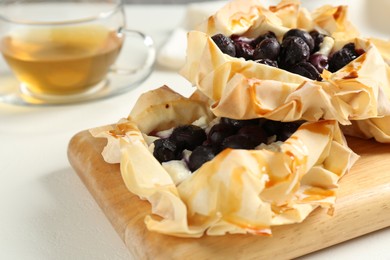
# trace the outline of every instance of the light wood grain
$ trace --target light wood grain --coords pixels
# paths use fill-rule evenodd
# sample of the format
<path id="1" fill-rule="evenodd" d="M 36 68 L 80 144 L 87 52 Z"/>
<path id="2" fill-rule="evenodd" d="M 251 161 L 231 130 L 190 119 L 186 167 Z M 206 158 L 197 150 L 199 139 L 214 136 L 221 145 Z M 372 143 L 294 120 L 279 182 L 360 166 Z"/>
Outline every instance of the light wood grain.
<path id="1" fill-rule="evenodd" d="M 315 210 L 303 223 L 277 227 L 273 228 L 273 237 L 263 237 L 248 235 L 229 235 L 218 237 L 211 237 L 205 236 L 199 239 L 179 238 L 162 235 L 146 230 L 143 220 L 145 216 L 150 213 L 150 207 L 148 203 L 140 200 L 126 189 L 121 178 L 118 165 L 111 165 L 104 162 L 100 154 L 105 144 L 106 140 L 93 138 L 87 130 L 74 136 L 69 144 L 68 155 L 70 162 L 129 249 L 139 259 L 285 259 L 289 259 L 310 253 L 373 231 L 390 226 L 390 144 L 381 144 L 371 141 L 349 138 L 348 142 L 351 148 L 362 156 L 350 172 L 341 180 L 338 198 L 335 208 L 335 216 L 330 216 L 322 209 Z"/>

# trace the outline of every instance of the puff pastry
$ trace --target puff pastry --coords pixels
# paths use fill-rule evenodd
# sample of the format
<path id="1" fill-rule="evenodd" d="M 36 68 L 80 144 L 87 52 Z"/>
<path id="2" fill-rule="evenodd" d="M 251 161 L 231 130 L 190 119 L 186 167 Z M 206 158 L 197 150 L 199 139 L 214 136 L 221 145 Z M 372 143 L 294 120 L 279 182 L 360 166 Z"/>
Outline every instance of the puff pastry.
<path id="1" fill-rule="evenodd" d="M 315 10 L 311 13 L 301 7 L 298 1 L 282 1 L 278 6 L 264 8 L 259 1 L 236 0 L 229 3 L 188 35 L 187 61 L 181 73 L 186 78 L 212 101 L 211 109 L 214 114 L 223 117 L 246 119 L 262 117 L 280 121 L 292 121 L 302 119 L 313 121 L 324 119 L 336 120 L 344 125 L 350 125 L 352 120 L 360 120 L 353 125 L 368 124 L 372 126 L 372 122 L 384 121 L 375 124 L 376 130 L 365 134 L 355 131 L 356 127 L 349 128 L 348 134 L 375 138 L 383 142 L 390 142 L 388 129 L 382 127 L 390 115 L 390 83 L 388 59 L 390 55 L 387 42 L 374 39 L 360 38 L 358 32 L 347 19 L 347 6 L 324 6 Z M 228 36 L 236 34 L 253 38 L 268 31 L 274 32 L 279 40 L 289 28 L 301 28 L 309 31 L 315 29 L 332 37 L 335 41 L 331 52 L 338 50 L 346 43 L 353 42 L 357 47 L 366 51 L 361 56 L 334 73 L 324 70 L 321 81 L 314 81 L 287 71 L 240 58 L 232 57 L 222 53 L 210 37 L 218 32 Z"/>
<path id="2" fill-rule="evenodd" d="M 359 157 L 347 145 L 343 133 L 366 138 L 374 138 L 381 142 L 390 142 L 390 79 L 388 42 L 375 39 L 364 39 L 346 18 L 347 10 L 345 6 L 324 6 L 310 13 L 295 0 L 283 0 L 276 6 L 265 8 L 257 0 L 236 0 L 229 3 L 188 35 L 187 61 L 181 72 L 196 88 L 195 93 L 186 99 L 166 86 L 147 92 L 140 97 L 128 117 L 120 120 L 118 124 L 90 130 L 93 136 L 107 138 L 108 142 L 102 154 L 107 163 L 119 163 L 123 180 L 129 191 L 150 202 L 153 213 L 145 218 L 145 224 L 149 230 L 179 237 L 200 237 L 204 235 L 244 234 L 271 235 L 273 226 L 302 222 L 317 207 L 332 209 L 337 196 L 338 182 L 350 169 Z M 177 126 L 189 124 L 201 124 L 205 127 L 215 121 L 217 116 L 238 119 L 266 118 L 277 121 L 306 120 L 287 140 L 249 150 L 227 148 L 193 172 L 181 164 L 166 166 L 153 157 L 153 133 L 167 130 Z M 218 32 L 228 36 L 236 34 L 252 38 L 271 30 L 279 40 L 289 28 L 315 29 L 332 37 L 334 41 L 331 52 L 338 50 L 347 43 L 353 42 L 357 48 L 364 50 L 362 55 L 334 73 L 325 70 L 321 75 L 323 81 L 316 81 L 276 68 L 223 54 L 210 37 Z"/>
<path id="3" fill-rule="evenodd" d="M 177 184 L 172 177 L 154 157 L 148 147 L 148 134 L 153 131 L 166 129 L 181 124 L 189 124 L 200 118 L 209 123 L 214 117 L 209 108 L 208 100 L 197 91 L 189 98 L 183 97 L 165 86 L 141 96 L 127 119 L 122 119 L 117 125 L 90 130 L 94 136 L 108 138 L 108 143 L 102 155 L 106 161 L 112 163 L 120 162 L 121 174 L 128 189 L 141 198 L 150 201 L 153 214 L 144 219 L 148 230 L 181 237 L 199 237 L 204 234 L 213 235 L 222 235 L 228 233 L 245 233 L 270 235 L 272 226 L 302 222 L 316 207 L 331 208 L 335 201 L 339 179 L 346 173 L 359 157 L 348 148 L 336 121 L 328 120 L 304 124 L 288 139 L 282 144 L 257 150 L 226 149 L 211 160 Z"/>

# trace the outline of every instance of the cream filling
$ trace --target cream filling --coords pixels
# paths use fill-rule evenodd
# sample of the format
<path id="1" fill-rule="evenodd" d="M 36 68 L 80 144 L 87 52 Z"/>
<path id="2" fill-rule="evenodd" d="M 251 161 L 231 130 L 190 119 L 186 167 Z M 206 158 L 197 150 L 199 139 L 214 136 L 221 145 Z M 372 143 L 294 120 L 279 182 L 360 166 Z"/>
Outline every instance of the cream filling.
<path id="1" fill-rule="evenodd" d="M 316 52 L 322 54 L 326 56 L 329 56 L 333 48 L 334 44 L 334 39 L 332 37 L 326 36 L 325 36 L 323 41 L 320 45 L 320 49 Z"/>

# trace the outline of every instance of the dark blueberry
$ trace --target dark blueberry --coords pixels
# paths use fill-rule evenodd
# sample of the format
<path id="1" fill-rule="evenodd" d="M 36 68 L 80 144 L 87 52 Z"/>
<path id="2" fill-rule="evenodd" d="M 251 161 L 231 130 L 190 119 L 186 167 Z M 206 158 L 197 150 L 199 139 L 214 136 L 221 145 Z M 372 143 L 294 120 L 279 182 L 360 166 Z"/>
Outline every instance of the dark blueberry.
<path id="1" fill-rule="evenodd" d="M 299 37 L 292 36 L 284 39 L 281 46 L 280 58 L 280 62 L 285 66 L 291 66 L 303 61 L 307 61 L 310 55 L 310 50 L 306 42 Z"/>
<path id="2" fill-rule="evenodd" d="M 305 41 L 305 42 L 308 46 L 311 53 L 314 49 L 315 43 L 311 35 L 306 31 L 299 29 L 291 29 L 285 33 L 283 37 L 283 40 L 289 37 L 298 37 Z"/>
<path id="3" fill-rule="evenodd" d="M 252 60 L 253 58 L 254 49 L 251 45 L 250 43 L 237 41 L 238 42 L 234 42 L 235 47 L 236 57 L 241 57 L 245 59 L 246 60 Z"/>
<path id="4" fill-rule="evenodd" d="M 299 127 L 303 122 L 304 121 L 297 121 L 295 122 L 288 122 L 282 123 L 278 133 L 277 136 L 277 140 L 279 141 L 283 141 L 283 142 L 289 138 L 292 134 L 296 132 Z"/>
<path id="5" fill-rule="evenodd" d="M 222 150 L 227 148 L 238 149 L 254 149 L 256 145 L 255 145 L 249 137 L 245 135 L 241 135 L 237 134 L 228 137 L 224 139 L 221 145 Z"/>
<path id="6" fill-rule="evenodd" d="M 275 60 L 278 58 L 280 50 L 280 45 L 276 38 L 267 38 L 260 42 L 256 47 L 254 51 L 253 57 L 255 60 L 260 59 L 266 59 Z"/>
<path id="7" fill-rule="evenodd" d="M 220 123 L 231 125 L 235 127 L 241 128 L 242 127 L 248 125 L 255 125 L 259 124 L 259 119 L 255 119 L 241 120 L 234 119 L 223 117 L 222 116 Z"/>
<path id="8" fill-rule="evenodd" d="M 318 71 L 311 63 L 307 62 L 302 62 L 290 67 L 288 70 L 293 73 L 306 77 L 313 80 L 321 81 L 322 79 L 320 74 Z"/>
<path id="9" fill-rule="evenodd" d="M 270 31 L 266 33 L 259 36 L 255 39 L 253 40 L 251 44 L 254 48 L 261 42 L 266 39 L 272 38 L 276 38 L 276 36 L 272 31 L 271 33 Z"/>
<path id="10" fill-rule="evenodd" d="M 322 73 L 323 69 L 328 69 L 328 57 L 324 55 L 319 53 L 315 53 L 310 56 L 309 61 L 317 70 L 318 72 Z"/>
<path id="11" fill-rule="evenodd" d="M 355 49 L 355 45 L 352 43 L 348 44 L 346 44 L 343 48 L 338 51 L 337 51 L 330 57 L 329 62 L 329 71 L 334 72 L 338 71 L 340 69 L 355 59 L 359 56 Z"/>
<path id="12" fill-rule="evenodd" d="M 211 37 L 212 39 L 222 52 L 230 56 L 234 57 L 236 56 L 236 52 L 234 42 L 228 37 L 222 34 L 217 34 Z"/>
<path id="13" fill-rule="evenodd" d="M 253 39 L 245 37 L 246 36 L 241 36 L 233 34 L 233 35 L 230 36 L 231 39 L 235 42 L 243 42 L 250 43 L 254 40 Z"/>
<path id="14" fill-rule="evenodd" d="M 198 126 L 192 125 L 184 125 L 182 126 L 176 127 L 169 138 L 172 141 L 181 149 L 193 150 L 196 147 L 202 144 L 207 138 L 207 136 L 204 130 Z"/>
<path id="15" fill-rule="evenodd" d="M 264 118 L 260 118 L 258 119 L 259 123 L 258 125 L 263 126 L 264 123 L 268 121 L 268 119 Z"/>
<path id="16" fill-rule="evenodd" d="M 325 35 L 318 32 L 319 31 L 314 30 L 309 33 L 312 37 L 314 41 L 314 48 L 312 52 L 312 53 L 316 52 L 320 49 L 320 45 L 321 45 L 324 39 Z"/>
<path id="17" fill-rule="evenodd" d="M 278 64 L 277 61 L 273 60 L 265 59 L 259 59 L 254 61 L 257 63 L 258 63 L 274 67 L 278 68 Z"/>
<path id="18" fill-rule="evenodd" d="M 249 137 L 252 143 L 256 146 L 262 143 L 267 143 L 267 141 L 268 137 L 266 132 L 265 131 L 262 126 L 258 125 L 249 125 L 243 127 L 238 131 L 238 135 L 245 135 Z"/>
<path id="19" fill-rule="evenodd" d="M 199 168 L 206 162 L 212 160 L 215 156 L 215 154 L 213 148 L 208 146 L 198 146 L 198 147 L 194 149 L 189 158 L 188 166 L 191 171 L 195 171 Z"/>
<path id="20" fill-rule="evenodd" d="M 359 56 L 365 53 L 366 52 L 362 49 L 355 49 L 357 56 Z"/>
<path id="21" fill-rule="evenodd" d="M 225 138 L 229 136 L 233 135 L 237 132 L 237 128 L 235 126 L 227 124 L 221 123 L 213 126 L 210 130 L 208 136 L 208 141 L 213 145 L 220 145 Z"/>
<path id="22" fill-rule="evenodd" d="M 282 127 L 282 125 L 283 123 L 279 121 L 267 120 L 262 125 L 263 128 L 269 137 L 270 136 L 277 135 Z"/>
<path id="23" fill-rule="evenodd" d="M 342 47 L 345 49 L 351 50 L 350 51 L 355 53 L 355 55 L 357 55 L 355 45 L 354 43 L 350 43 L 346 44 Z"/>
<path id="24" fill-rule="evenodd" d="M 154 149 L 153 154 L 154 156 L 160 163 L 170 161 L 170 160 L 174 160 L 181 159 L 181 150 L 179 150 L 175 143 L 168 139 L 158 139 L 154 141 Z"/>

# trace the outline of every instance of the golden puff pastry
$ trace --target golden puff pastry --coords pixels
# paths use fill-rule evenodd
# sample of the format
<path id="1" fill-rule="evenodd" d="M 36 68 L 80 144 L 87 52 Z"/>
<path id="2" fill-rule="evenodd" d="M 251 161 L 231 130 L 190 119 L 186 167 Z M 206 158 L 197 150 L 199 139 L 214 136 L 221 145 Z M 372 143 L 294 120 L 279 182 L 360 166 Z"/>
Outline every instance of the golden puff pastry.
<path id="1" fill-rule="evenodd" d="M 373 138 L 379 142 L 386 143 L 390 143 L 390 113 L 388 110 L 382 112 L 385 116 L 381 117 L 365 119 L 366 120 L 358 120 L 352 121 L 351 125 L 342 126 L 343 132 L 348 135 L 354 136 L 367 139 Z M 390 41 L 386 41 L 373 38 L 369 40 L 374 43 L 377 48 L 379 49 L 381 54 L 387 65 L 390 65 Z M 383 88 L 383 92 L 385 92 L 381 94 L 381 100 L 379 104 L 388 104 L 390 101 L 390 88 Z M 388 78 L 390 78 L 390 67 L 386 66 Z M 384 105 L 383 108 L 387 106 Z M 372 75 L 375 76 L 375 74 Z"/>
<path id="2" fill-rule="evenodd" d="M 351 124 L 351 120 L 363 120 L 371 118 L 383 118 L 390 115 L 390 84 L 387 43 L 379 40 L 359 38 L 359 34 L 346 18 L 347 8 L 343 6 L 324 6 L 315 10 L 311 13 L 301 7 L 298 1 L 283 1 L 277 6 L 266 8 L 257 1 L 236 0 L 229 3 L 200 26 L 198 31 L 193 31 L 188 34 L 187 61 L 180 73 L 212 100 L 211 109 L 216 116 L 245 119 L 263 117 L 280 121 L 291 121 L 303 119 L 310 121 L 325 119 L 336 120 L 345 126 Z M 313 29 L 323 32 L 332 37 L 334 43 L 329 51 L 333 52 L 339 50 L 347 43 L 353 42 L 357 49 L 364 50 L 364 54 L 333 74 L 326 70 L 322 74 L 323 81 L 317 81 L 280 69 L 240 58 L 236 58 L 222 53 L 211 38 L 213 34 L 222 33 L 228 36 L 236 34 L 252 38 L 271 30 L 279 39 L 291 28 L 301 28 L 309 31 Z"/>
<path id="3" fill-rule="evenodd" d="M 280 39 L 289 28 L 300 28 L 309 31 L 315 29 L 326 33 L 334 38 L 348 40 L 359 36 L 359 32 L 347 19 L 347 6 L 336 6 L 325 5 L 315 10 L 311 13 L 306 9 L 301 6 L 300 1 L 294 0 L 282 0 L 278 5 L 267 8 L 262 5 L 260 0 L 233 0 L 197 27 L 197 30 L 207 33 L 209 35 L 220 33 L 227 35 L 238 34 L 243 34 L 249 37 L 255 37 L 268 31 L 273 31 Z"/>
<path id="4" fill-rule="evenodd" d="M 120 121 L 117 125 L 106 128 L 95 129 L 90 132 L 95 136 L 108 138 L 107 151 L 118 150 L 120 154 L 106 151 L 103 155 L 106 162 L 120 162 L 121 173 L 128 190 L 151 203 L 152 215 L 146 217 L 145 224 L 149 230 L 180 237 L 200 237 L 205 234 L 212 235 L 223 235 L 227 233 L 247 233 L 263 235 L 270 235 L 272 226 L 302 222 L 316 207 L 331 208 L 335 201 L 339 179 L 347 172 L 358 158 L 348 147 L 336 121 L 328 120 L 303 124 L 287 141 L 262 146 L 254 150 L 225 149 L 210 161 L 205 163 L 195 172 L 187 174 L 178 183 L 173 177 L 154 157 L 150 149 L 150 138 L 149 133 L 163 130 L 182 124 L 190 124 L 194 121 L 208 124 L 214 118 L 208 109 L 208 100 L 197 92 L 189 98 L 184 98 L 165 86 L 143 95 L 136 104 L 129 117 Z"/>

